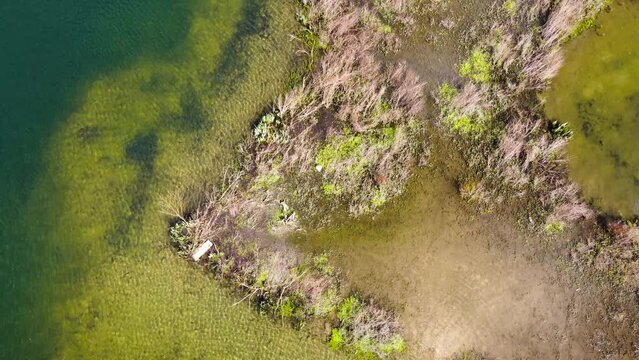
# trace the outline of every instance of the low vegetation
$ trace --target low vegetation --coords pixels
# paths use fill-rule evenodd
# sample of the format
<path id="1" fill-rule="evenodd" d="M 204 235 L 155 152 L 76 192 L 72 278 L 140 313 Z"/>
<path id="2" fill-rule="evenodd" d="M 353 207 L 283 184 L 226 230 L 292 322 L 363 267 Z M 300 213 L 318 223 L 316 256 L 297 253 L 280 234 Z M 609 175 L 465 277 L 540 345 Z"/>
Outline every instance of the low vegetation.
<path id="1" fill-rule="evenodd" d="M 568 180 L 563 148 L 572 134 L 567 125 L 555 123 L 545 118 L 538 93 L 545 88 L 562 64 L 561 47 L 581 25 L 585 19 L 593 19 L 606 5 L 605 0 L 566 0 L 555 2 L 536 0 L 504 2 L 504 7 L 511 15 L 503 23 L 495 24 L 488 39 L 477 46 L 459 68 L 460 76 L 467 80 L 456 87 L 446 84 L 442 86 L 438 98 L 441 123 L 450 128 L 466 142 L 464 151 L 469 172 L 464 177 L 474 179 L 476 185 L 463 191 L 478 204 L 490 208 L 506 201 L 528 205 L 523 211 L 530 220 L 529 225 L 553 234 L 580 219 L 592 219 L 595 213 L 580 200 L 578 188 Z M 527 199 L 539 199 L 532 203 Z"/>
<path id="2" fill-rule="evenodd" d="M 303 2 L 297 16 L 302 30 L 296 37 L 300 42 L 300 52 L 305 54 L 305 72 L 293 73 L 290 90 L 276 100 L 254 125 L 251 137 L 240 147 L 241 159 L 237 167 L 229 170 L 224 181 L 195 212 L 181 217 L 170 229 L 172 243 L 181 255 L 190 256 L 203 242 L 210 241 L 213 246 L 207 258 L 200 263 L 242 293 L 242 301 L 251 302 L 261 313 L 288 320 L 295 325 L 319 322 L 331 330 L 325 334 L 328 344 L 334 349 L 345 349 L 363 357 L 389 357 L 406 349 L 396 317 L 373 300 L 343 293 L 338 271 L 331 266 L 326 255 L 304 256 L 285 241 L 290 231 L 333 221 L 336 213 L 357 216 L 378 211 L 385 203 L 403 191 L 412 168 L 418 165 L 423 154 L 423 125 L 416 120 L 424 105 L 422 84 L 416 74 L 403 63 L 384 62 L 379 54 L 397 49 L 399 32 L 408 30 L 412 20 L 408 17 L 411 1 L 384 0 L 357 2 L 346 0 L 317 0 Z"/>
<path id="3" fill-rule="evenodd" d="M 599 214 L 581 199 L 579 188 L 568 177 L 564 148 L 572 135 L 569 125 L 545 118 L 540 93 L 547 87 L 562 65 L 562 46 L 568 41 L 594 25 L 596 16 L 610 4 L 608 0 L 565 0 L 559 1 L 519 0 L 505 2 L 502 7 L 510 14 L 505 22 L 495 24 L 488 39 L 477 45 L 459 68 L 459 74 L 465 81 L 457 85 L 443 84 L 436 96 L 440 111 L 439 123 L 461 142 L 467 169 L 460 182 L 460 194 L 484 210 L 490 210 L 501 204 L 519 210 L 526 226 L 550 236 L 557 236 L 577 223 L 590 224 L 594 235 L 578 242 L 574 255 L 576 262 L 593 264 L 611 274 L 615 273 L 626 284 L 639 289 L 639 241 L 636 237 L 636 226 Z"/>
<path id="4" fill-rule="evenodd" d="M 213 241 L 213 248 L 205 259 L 199 261 L 204 267 L 230 286 L 238 290 L 241 298 L 237 303 L 248 302 L 261 313 L 290 322 L 298 328 L 308 324 L 317 325 L 314 327 L 332 329 L 324 335 L 333 349 L 344 349 L 365 357 L 386 357 L 405 351 L 406 347 L 395 315 L 376 304 L 373 300 L 363 298 L 355 294 L 344 293 L 338 271 L 330 266 L 328 254 L 303 255 L 292 248 L 283 240 L 256 228 L 249 232 L 237 228 L 242 221 L 232 213 L 219 214 L 212 208 L 206 208 L 197 213 L 188 221 L 179 221 L 170 228 L 171 242 L 180 254 L 187 256 L 194 252 L 197 245 L 207 240 Z M 230 190 L 217 199 L 217 204 L 229 204 L 236 201 L 238 195 Z M 215 211 L 215 216 L 209 212 Z"/>

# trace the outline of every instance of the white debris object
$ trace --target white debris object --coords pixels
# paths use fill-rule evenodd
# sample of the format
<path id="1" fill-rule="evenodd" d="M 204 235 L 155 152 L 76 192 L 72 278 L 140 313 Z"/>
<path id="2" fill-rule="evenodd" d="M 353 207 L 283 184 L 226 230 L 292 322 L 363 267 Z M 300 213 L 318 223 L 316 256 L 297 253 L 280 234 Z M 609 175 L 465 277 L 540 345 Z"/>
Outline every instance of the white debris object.
<path id="1" fill-rule="evenodd" d="M 213 245 L 211 241 L 207 240 L 199 246 L 196 250 L 192 255 L 193 260 L 197 262 L 204 255 L 211 249 Z"/>

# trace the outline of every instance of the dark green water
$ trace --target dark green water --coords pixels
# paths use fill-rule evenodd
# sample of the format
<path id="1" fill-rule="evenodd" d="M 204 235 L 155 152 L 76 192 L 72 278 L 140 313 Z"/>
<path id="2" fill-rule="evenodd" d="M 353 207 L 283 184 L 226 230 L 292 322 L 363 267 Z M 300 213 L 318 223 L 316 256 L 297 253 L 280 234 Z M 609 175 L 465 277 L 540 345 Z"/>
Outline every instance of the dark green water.
<path id="1" fill-rule="evenodd" d="M 41 338 L 29 335 L 31 329 L 24 329 L 17 317 L 16 308 L 32 308 L 37 295 L 29 292 L 35 281 L 46 281 L 46 275 L 39 267 L 38 252 L 33 239 L 26 239 L 24 228 L 19 226 L 25 214 L 24 205 L 43 166 L 42 156 L 47 140 L 58 124 L 73 107 L 82 100 L 83 90 L 94 77 L 123 67 L 140 57 L 166 56 L 186 36 L 192 4 L 153 0 L 112 2 L 108 4 L 96 2 L 55 1 L 32 0 L 20 2 L 4 2 L 0 7 L 0 65 L 0 169 L 3 175 L 0 188 L 2 226 L 0 242 L 2 259 L 0 277 L 2 299 L 0 310 L 1 338 L 3 342 L 3 354 L 10 358 L 26 354 L 25 350 Z M 171 18 L 166 23 L 159 20 Z M 158 36 L 148 37 L 155 32 Z"/>
<path id="2" fill-rule="evenodd" d="M 337 356 L 319 341 L 256 314 L 246 305 L 231 307 L 237 298 L 176 256 L 166 244 L 167 213 L 182 207 L 189 195 L 200 193 L 203 187 L 214 181 L 233 157 L 233 147 L 248 130 L 252 120 L 285 85 L 294 50 L 288 34 L 295 30 L 294 10 L 287 1 L 215 0 L 74 2 L 33 0 L 0 4 L 0 133 L 1 139 L 0 228 L 0 357 L 8 359 L 184 359 L 329 358 Z"/>
<path id="3" fill-rule="evenodd" d="M 581 186 L 585 198 L 607 213 L 624 217 L 639 216 L 639 153 L 638 149 L 639 123 L 639 3 L 635 1 L 615 2 L 611 12 L 602 14 L 598 20 L 598 27 L 590 30 L 567 46 L 565 63 L 547 95 L 547 112 L 550 117 L 569 124 L 575 132 L 568 147 L 570 176 Z"/>

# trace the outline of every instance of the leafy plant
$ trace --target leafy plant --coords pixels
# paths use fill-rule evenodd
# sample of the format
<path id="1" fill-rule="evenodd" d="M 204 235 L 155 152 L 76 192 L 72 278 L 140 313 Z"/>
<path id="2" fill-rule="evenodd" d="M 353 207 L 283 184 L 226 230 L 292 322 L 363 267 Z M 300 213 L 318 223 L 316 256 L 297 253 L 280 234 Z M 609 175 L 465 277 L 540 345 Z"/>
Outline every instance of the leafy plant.
<path id="1" fill-rule="evenodd" d="M 338 329 L 334 328 L 333 330 L 332 328 L 331 336 L 328 344 L 332 349 L 337 350 L 343 346 L 344 342 L 344 334 L 343 334 L 341 329 Z"/>
<path id="2" fill-rule="evenodd" d="M 343 323 L 341 324 L 347 324 L 351 322 L 354 316 L 361 307 L 361 302 L 356 296 L 352 295 L 343 300 L 339 307 L 337 314 L 338 319 Z"/>
<path id="3" fill-rule="evenodd" d="M 490 54 L 480 49 L 474 49 L 469 58 L 460 65 L 459 72 L 462 77 L 465 77 L 476 83 L 486 83 L 490 82 L 493 76 L 492 73 L 492 66 Z"/>
<path id="4" fill-rule="evenodd" d="M 565 228 L 565 224 L 561 221 L 557 221 L 546 224 L 544 228 L 544 232 L 548 235 L 555 235 L 559 234 L 563 232 Z"/>
<path id="5" fill-rule="evenodd" d="M 259 123 L 255 127 L 253 131 L 253 135 L 257 142 L 262 144 L 267 143 L 285 143 L 289 141 L 284 131 L 284 126 L 279 116 L 274 113 L 269 113 L 261 117 Z"/>
<path id="6" fill-rule="evenodd" d="M 330 169 L 340 162 L 358 156 L 362 149 L 363 141 L 363 137 L 360 135 L 352 135 L 344 137 L 334 137 L 331 141 L 318 151 L 316 158 L 316 163 L 324 169 Z"/>
<path id="7" fill-rule="evenodd" d="M 552 121 L 549 125 L 549 129 L 552 134 L 559 137 L 567 138 L 571 138 L 573 134 L 573 130 L 570 127 L 568 123 L 561 123 L 555 120 L 556 121 Z"/>
<path id="8" fill-rule="evenodd" d="M 341 195 L 342 191 L 341 187 L 338 186 L 333 184 L 323 184 L 322 189 L 324 194 L 330 196 L 336 196 Z"/>
<path id="9" fill-rule="evenodd" d="M 506 12 L 509 15 L 514 15 L 517 9 L 517 0 L 508 0 L 503 3 L 502 7 Z"/>

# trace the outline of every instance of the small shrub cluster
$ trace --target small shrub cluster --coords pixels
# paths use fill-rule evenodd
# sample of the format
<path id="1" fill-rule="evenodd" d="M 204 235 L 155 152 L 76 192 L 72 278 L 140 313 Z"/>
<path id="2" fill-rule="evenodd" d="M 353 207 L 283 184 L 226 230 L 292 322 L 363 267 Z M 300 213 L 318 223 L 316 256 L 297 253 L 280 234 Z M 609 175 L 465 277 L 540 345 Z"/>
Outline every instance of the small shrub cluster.
<path id="1" fill-rule="evenodd" d="M 460 93 L 456 88 L 446 83 L 444 83 L 440 88 L 437 101 L 440 111 L 440 118 L 442 123 L 450 127 L 453 131 L 466 137 L 479 138 L 488 130 L 492 117 L 487 107 L 482 107 L 482 103 L 481 92 L 472 84 L 467 84 Z"/>
<path id="2" fill-rule="evenodd" d="M 491 54 L 479 48 L 474 50 L 473 50 L 468 59 L 461 64 L 459 68 L 459 72 L 461 76 L 467 78 L 476 83 L 481 84 L 490 82 L 493 77 L 492 70 L 493 67 Z"/>

